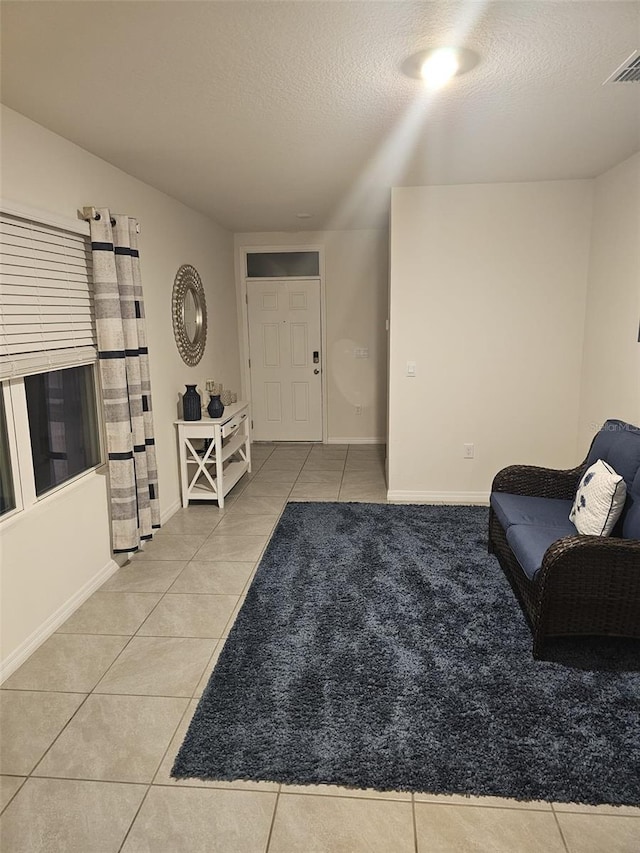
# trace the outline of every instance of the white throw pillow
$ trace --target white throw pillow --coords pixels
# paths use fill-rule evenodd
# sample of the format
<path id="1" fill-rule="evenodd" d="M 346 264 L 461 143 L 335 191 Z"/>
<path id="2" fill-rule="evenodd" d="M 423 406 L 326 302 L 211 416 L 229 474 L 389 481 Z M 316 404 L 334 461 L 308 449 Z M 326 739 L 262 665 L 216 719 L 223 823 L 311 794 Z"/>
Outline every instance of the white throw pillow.
<path id="1" fill-rule="evenodd" d="M 624 479 L 607 463 L 600 459 L 587 469 L 578 487 L 575 499 L 569 517 L 580 534 L 609 536 L 621 514 L 626 500 L 626 485 Z"/>

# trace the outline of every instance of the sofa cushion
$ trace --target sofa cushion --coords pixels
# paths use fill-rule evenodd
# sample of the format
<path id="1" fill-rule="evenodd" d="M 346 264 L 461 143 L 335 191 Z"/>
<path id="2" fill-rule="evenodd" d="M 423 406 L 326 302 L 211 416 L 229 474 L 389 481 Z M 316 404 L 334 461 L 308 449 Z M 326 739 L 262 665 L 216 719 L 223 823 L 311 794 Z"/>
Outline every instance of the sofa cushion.
<path id="1" fill-rule="evenodd" d="M 587 469 L 579 484 L 576 495 L 569 517 L 580 534 L 602 536 L 609 536 L 620 516 L 625 505 L 627 491 L 625 481 L 609 464 L 600 459 Z"/>
<path id="2" fill-rule="evenodd" d="M 591 465 L 598 459 L 604 460 L 620 474 L 625 481 L 627 489 L 627 500 L 619 522 L 613 530 L 613 535 L 627 538 L 640 539 L 640 479 L 638 475 L 640 468 L 640 428 L 619 420 L 612 419 L 605 423 L 594 439 L 587 460 L 587 466 Z"/>
<path id="3" fill-rule="evenodd" d="M 555 541 L 566 536 L 577 536 L 577 530 L 565 515 L 564 528 L 555 526 L 524 524 L 513 524 L 506 530 L 506 537 L 509 545 L 519 564 L 529 579 L 534 580 L 541 566 L 545 552 Z"/>
<path id="4" fill-rule="evenodd" d="M 539 524 L 549 527 L 556 527 L 564 531 L 572 505 L 572 500 L 566 500 L 519 495 L 509 493 L 495 492 L 491 494 L 490 502 L 505 532 L 511 525 L 528 524 Z"/>

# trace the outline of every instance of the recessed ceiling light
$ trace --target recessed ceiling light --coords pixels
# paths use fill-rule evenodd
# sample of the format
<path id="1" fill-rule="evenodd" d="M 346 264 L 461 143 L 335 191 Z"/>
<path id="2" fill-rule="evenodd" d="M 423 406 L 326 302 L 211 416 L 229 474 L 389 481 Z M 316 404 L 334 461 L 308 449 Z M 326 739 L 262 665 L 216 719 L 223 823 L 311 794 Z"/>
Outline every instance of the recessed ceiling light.
<path id="1" fill-rule="evenodd" d="M 308 213 L 297 213 L 296 216 L 300 219 L 308 219 L 312 218 L 312 214 Z"/>
<path id="2" fill-rule="evenodd" d="M 444 48 L 435 51 L 428 56 L 421 68 L 421 76 L 431 88 L 439 88 L 458 72 L 459 62 L 454 50 L 450 48 Z"/>
<path id="3" fill-rule="evenodd" d="M 478 64 L 479 56 L 475 52 L 465 48 L 444 47 L 420 51 L 404 61 L 401 67 L 404 74 L 411 77 L 424 80 L 427 86 L 434 89 L 442 87 L 453 77 L 466 73 Z"/>

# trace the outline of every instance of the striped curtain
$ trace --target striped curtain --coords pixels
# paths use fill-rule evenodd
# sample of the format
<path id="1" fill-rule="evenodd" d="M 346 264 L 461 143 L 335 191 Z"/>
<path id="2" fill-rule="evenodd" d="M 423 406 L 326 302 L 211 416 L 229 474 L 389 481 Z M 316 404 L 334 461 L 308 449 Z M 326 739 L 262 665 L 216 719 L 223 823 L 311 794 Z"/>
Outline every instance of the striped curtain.
<path id="1" fill-rule="evenodd" d="M 148 356 L 139 257 L 137 246 L 137 222 L 125 215 L 111 215 L 107 208 L 99 208 L 90 219 L 97 340 L 107 442 L 113 553 L 135 552 L 143 541 L 151 539 L 153 530 L 160 527 L 157 475 Z"/>

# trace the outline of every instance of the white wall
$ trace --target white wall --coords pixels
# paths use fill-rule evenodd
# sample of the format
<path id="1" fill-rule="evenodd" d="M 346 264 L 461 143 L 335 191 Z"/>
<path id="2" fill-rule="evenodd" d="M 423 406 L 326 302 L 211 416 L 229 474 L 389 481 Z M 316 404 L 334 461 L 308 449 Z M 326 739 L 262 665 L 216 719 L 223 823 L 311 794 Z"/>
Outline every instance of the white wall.
<path id="1" fill-rule="evenodd" d="M 232 235 L 203 216 L 16 113 L 3 107 L 2 112 L 2 198 L 72 218 L 85 205 L 108 206 L 114 211 L 134 216 L 140 221 L 140 250 L 150 356 L 152 391 L 157 448 L 161 512 L 165 517 L 178 507 L 179 485 L 175 427 L 179 393 L 187 382 L 203 383 L 210 376 L 234 389 L 240 384 Z M 88 585 L 111 566 L 106 510 L 106 485 L 104 475 L 88 476 L 71 490 L 49 498 L 41 506 L 0 527 L 2 566 L 2 611 L 1 658 L 16 661 L 47 620 L 54 618 Z M 174 346 L 171 313 L 171 295 L 174 276 L 183 262 L 196 266 L 205 286 L 209 319 L 207 345 L 203 361 L 195 368 L 186 367 Z"/>
<path id="2" fill-rule="evenodd" d="M 388 302 L 388 234 L 386 230 L 352 230 L 354 231 L 244 233 L 236 235 L 235 240 L 238 251 L 243 247 L 308 245 L 323 247 L 325 262 L 327 352 L 325 356 L 327 388 L 328 441 L 338 442 L 383 440 L 386 434 L 387 374 L 386 332 L 385 327 Z M 355 348 L 368 348 L 369 359 L 354 359 Z M 355 414 L 357 405 L 362 406 L 362 415 Z"/>
<path id="3" fill-rule="evenodd" d="M 594 207 L 582 373 L 579 433 L 580 452 L 585 455 L 594 433 L 607 418 L 620 418 L 640 426 L 640 344 L 638 338 L 640 319 L 640 152 L 595 179 Z"/>
<path id="4" fill-rule="evenodd" d="M 403 188 L 393 189 L 391 224 L 391 302 L 389 428 L 389 487 L 391 499 L 465 501 L 486 500 L 494 473 L 506 464 L 527 463 L 564 467 L 575 463 L 580 381 L 592 199 L 592 181 L 561 181 L 535 183 Z M 475 459 L 463 459 L 463 443 L 475 444 Z M 417 378 L 406 377 L 407 361 L 416 361 Z"/>

